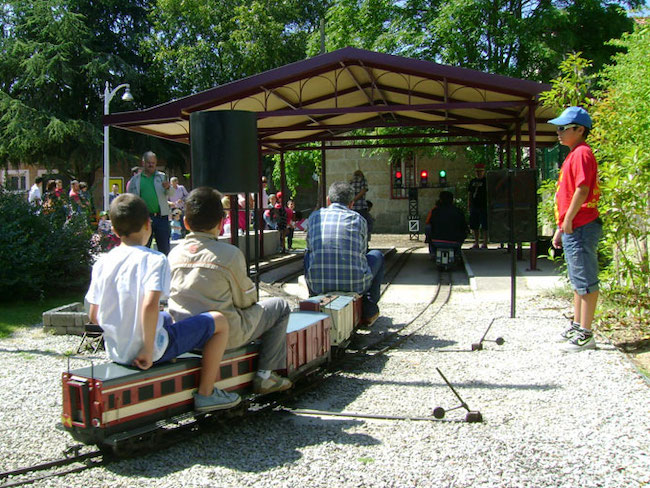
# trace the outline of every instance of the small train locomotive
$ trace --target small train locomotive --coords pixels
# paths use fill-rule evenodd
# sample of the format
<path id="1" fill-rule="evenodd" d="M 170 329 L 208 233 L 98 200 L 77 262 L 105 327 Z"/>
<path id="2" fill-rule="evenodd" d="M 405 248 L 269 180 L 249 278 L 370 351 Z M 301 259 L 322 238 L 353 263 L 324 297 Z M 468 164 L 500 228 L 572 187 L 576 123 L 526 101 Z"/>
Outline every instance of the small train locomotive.
<path id="1" fill-rule="evenodd" d="M 192 394 L 198 387 L 201 358 L 200 353 L 181 354 L 175 361 L 155 366 L 145 371 L 113 363 L 94 365 L 64 372 L 62 376 L 63 396 L 62 426 L 78 441 L 117 451 L 121 445 L 135 439 L 142 439 L 182 420 L 194 418 Z M 361 318 L 361 297 L 355 294 L 318 296 L 301 302 L 299 311 L 291 312 L 286 337 L 287 358 L 285 370 L 280 372 L 296 382 L 331 360 L 332 348 L 342 348 L 349 340 Z M 252 382 L 257 370 L 259 342 L 253 342 L 243 347 L 225 352 L 215 387 L 229 391 L 234 391 L 246 398 L 252 396 Z"/>

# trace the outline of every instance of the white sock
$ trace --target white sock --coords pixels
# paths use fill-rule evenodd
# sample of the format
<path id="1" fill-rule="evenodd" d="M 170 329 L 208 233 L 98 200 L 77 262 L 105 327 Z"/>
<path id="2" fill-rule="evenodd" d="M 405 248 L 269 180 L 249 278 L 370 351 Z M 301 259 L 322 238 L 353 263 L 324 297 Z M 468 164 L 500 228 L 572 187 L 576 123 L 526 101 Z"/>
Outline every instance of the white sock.
<path id="1" fill-rule="evenodd" d="M 258 370 L 257 373 L 257 375 L 261 377 L 264 380 L 270 378 L 271 372 L 270 370 Z"/>

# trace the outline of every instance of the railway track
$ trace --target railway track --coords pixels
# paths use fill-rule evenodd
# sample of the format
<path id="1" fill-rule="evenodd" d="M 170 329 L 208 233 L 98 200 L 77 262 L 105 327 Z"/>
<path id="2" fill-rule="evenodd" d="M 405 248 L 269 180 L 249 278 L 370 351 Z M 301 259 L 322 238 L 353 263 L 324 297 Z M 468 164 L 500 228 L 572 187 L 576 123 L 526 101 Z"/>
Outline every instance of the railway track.
<path id="1" fill-rule="evenodd" d="M 0 485 L 0 488 L 5 488 L 21 486 L 34 483 L 45 479 L 57 477 L 79 472 L 104 464 L 105 459 L 103 451 L 97 450 L 81 454 L 76 447 L 69 450 L 69 454 L 60 459 L 53 460 L 30 466 L 0 473 L 0 480 L 10 479 Z M 61 467 L 73 465 L 77 463 L 77 466 L 36 476 L 28 477 L 22 476 L 45 471 L 50 471 Z"/>

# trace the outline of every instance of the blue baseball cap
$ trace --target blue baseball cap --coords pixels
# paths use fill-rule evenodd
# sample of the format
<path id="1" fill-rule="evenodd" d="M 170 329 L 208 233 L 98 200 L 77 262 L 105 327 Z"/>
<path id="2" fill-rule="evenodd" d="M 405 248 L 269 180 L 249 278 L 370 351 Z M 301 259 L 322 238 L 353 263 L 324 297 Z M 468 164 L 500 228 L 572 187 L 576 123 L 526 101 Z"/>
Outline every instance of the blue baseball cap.
<path id="1" fill-rule="evenodd" d="M 559 126 L 571 124 L 578 124 L 591 129 L 592 125 L 592 121 L 587 111 L 581 107 L 573 106 L 565 109 L 559 117 L 549 120 L 548 123 Z"/>

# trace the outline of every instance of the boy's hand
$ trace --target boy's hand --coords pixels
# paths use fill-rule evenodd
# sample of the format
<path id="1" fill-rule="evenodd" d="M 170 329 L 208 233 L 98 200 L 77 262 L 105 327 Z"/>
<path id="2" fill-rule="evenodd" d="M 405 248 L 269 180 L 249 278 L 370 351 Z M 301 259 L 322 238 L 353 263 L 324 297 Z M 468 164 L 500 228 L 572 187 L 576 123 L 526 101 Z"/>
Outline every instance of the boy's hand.
<path id="1" fill-rule="evenodd" d="M 561 238 L 562 232 L 560 229 L 556 229 L 552 241 L 552 246 L 556 249 L 560 249 L 562 246 L 562 240 Z"/>
<path id="2" fill-rule="evenodd" d="M 132 362 L 133 366 L 137 367 L 143 370 L 147 370 L 151 367 L 153 363 L 152 358 L 153 354 L 152 351 L 147 351 L 144 346 L 139 352 Z"/>

